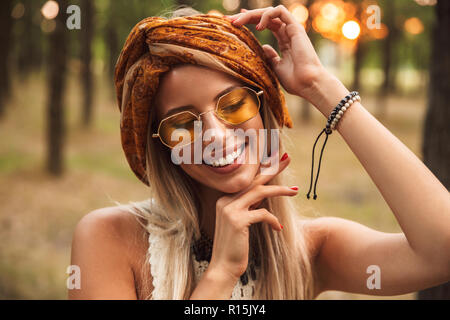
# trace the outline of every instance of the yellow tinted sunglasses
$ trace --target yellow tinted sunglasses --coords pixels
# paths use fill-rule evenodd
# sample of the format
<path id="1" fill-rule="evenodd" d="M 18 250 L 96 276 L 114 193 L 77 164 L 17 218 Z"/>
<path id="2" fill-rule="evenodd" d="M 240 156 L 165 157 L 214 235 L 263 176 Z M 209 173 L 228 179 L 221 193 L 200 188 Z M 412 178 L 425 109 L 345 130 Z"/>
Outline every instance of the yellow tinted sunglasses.
<path id="1" fill-rule="evenodd" d="M 184 111 L 168 116 L 160 121 L 157 132 L 152 134 L 153 138 L 159 138 L 163 144 L 170 148 L 177 146 L 183 146 L 194 142 L 194 129 L 195 121 L 201 121 L 201 116 L 209 112 L 213 111 L 217 118 L 231 125 L 239 125 L 251 119 L 257 115 L 260 109 L 261 102 L 260 95 L 264 94 L 262 90 L 258 92 L 248 87 L 237 87 L 230 91 L 219 97 L 215 109 L 196 114 L 190 111 Z"/>

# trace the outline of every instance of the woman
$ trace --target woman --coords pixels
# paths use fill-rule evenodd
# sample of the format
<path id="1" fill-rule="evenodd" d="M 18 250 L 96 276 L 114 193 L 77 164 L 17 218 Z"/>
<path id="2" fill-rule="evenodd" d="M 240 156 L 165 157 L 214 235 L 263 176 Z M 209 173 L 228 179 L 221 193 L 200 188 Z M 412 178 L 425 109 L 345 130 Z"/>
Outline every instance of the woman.
<path id="1" fill-rule="evenodd" d="M 122 142 L 127 159 L 136 175 L 150 187 L 150 201 L 96 210 L 83 217 L 75 230 L 72 252 L 72 263 L 81 267 L 81 288 L 70 290 L 69 297 L 75 299 L 295 299 L 310 299 L 327 290 L 379 295 L 398 295 L 437 285 L 450 280 L 450 199 L 446 189 L 416 156 L 371 115 L 341 82 L 323 68 L 304 30 L 283 5 L 247 11 L 228 17 L 202 15 L 191 9 L 176 11 L 171 19 L 149 18 L 140 22 L 130 34 L 116 66 L 116 85 L 121 116 Z M 291 124 L 278 83 L 289 93 L 308 99 L 327 119 L 334 113 L 339 121 L 329 122 L 325 132 L 338 131 L 365 168 L 392 210 L 403 231 L 397 234 L 379 232 L 345 219 L 326 217 L 311 219 L 301 218 L 295 211 L 291 198 L 298 194 L 298 187 L 284 186 L 283 177 L 291 160 L 283 151 L 282 140 L 271 140 L 260 128 L 274 132 Z M 278 40 L 281 58 L 270 45 L 261 46 L 243 24 L 257 24 L 257 30 L 270 29 Z M 229 142 L 229 129 L 255 132 L 256 148 L 247 137 Z M 203 156 L 214 142 L 224 142 L 228 157 L 215 156 L 220 149 Z M 196 137 L 194 132 L 210 132 L 210 139 Z M 334 109 L 342 99 L 344 108 L 338 116 Z M 199 151 L 202 156 L 200 162 L 192 160 Z M 201 131 L 195 131 L 194 124 L 202 124 Z M 263 173 L 268 167 L 277 169 Z M 248 161 L 254 155 L 258 161 Z M 375 272 L 371 283 L 371 269 Z"/>

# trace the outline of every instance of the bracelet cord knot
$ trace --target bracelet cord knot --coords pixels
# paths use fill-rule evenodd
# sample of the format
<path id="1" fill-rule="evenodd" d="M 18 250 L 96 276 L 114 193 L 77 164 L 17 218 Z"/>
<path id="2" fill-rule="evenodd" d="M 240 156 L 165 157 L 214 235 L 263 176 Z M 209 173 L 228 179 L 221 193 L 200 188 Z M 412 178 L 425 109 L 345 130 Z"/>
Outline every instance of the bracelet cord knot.
<path id="1" fill-rule="evenodd" d="M 316 191 L 323 153 L 325 147 L 329 136 L 335 128 L 340 118 L 342 117 L 343 113 L 341 110 L 346 104 L 349 106 L 344 109 L 344 111 L 355 101 L 360 101 L 359 93 L 357 91 L 353 91 L 344 98 L 338 104 L 333 110 L 328 118 L 326 126 L 320 133 L 316 139 L 313 146 L 310 184 L 308 192 L 306 196 L 309 200 L 313 181 L 314 163 L 314 154 L 316 145 L 321 135 L 325 132 L 326 136 L 320 154 L 317 173 L 315 178 L 313 199 L 316 200 L 317 196 Z M 342 113 L 339 114 L 340 110 Z M 335 116 L 339 115 L 339 117 Z"/>

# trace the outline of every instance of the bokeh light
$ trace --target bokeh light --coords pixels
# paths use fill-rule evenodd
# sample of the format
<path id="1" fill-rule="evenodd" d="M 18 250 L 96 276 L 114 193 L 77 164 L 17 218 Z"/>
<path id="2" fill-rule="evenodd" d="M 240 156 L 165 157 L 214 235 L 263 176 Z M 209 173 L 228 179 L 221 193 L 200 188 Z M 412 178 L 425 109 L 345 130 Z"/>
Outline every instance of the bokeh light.
<path id="1" fill-rule="evenodd" d="M 330 2 L 324 4 L 321 9 L 320 12 L 323 17 L 328 20 L 335 20 L 338 18 L 340 9 L 334 3 Z"/>
<path id="2" fill-rule="evenodd" d="M 235 11 L 239 8 L 240 4 L 240 0 L 223 0 L 222 5 L 225 10 L 231 12 Z"/>
<path id="3" fill-rule="evenodd" d="M 405 21 L 404 26 L 405 30 L 409 33 L 415 35 L 422 33 L 424 29 L 424 26 L 421 20 L 416 17 L 411 17 Z"/>
<path id="4" fill-rule="evenodd" d="M 225 15 L 224 14 L 217 10 L 214 9 L 209 11 L 208 10 L 207 14 L 221 16 Z"/>
<path id="5" fill-rule="evenodd" d="M 47 33 L 52 33 L 56 28 L 56 24 L 55 20 L 53 20 L 43 19 L 40 24 L 40 25 L 42 32 Z"/>
<path id="6" fill-rule="evenodd" d="M 272 0 L 249 0 L 248 3 L 249 9 L 263 8 L 272 6 L 273 2 Z"/>
<path id="7" fill-rule="evenodd" d="M 431 6 L 436 4 L 437 2 L 437 0 L 415 0 L 416 3 L 422 6 Z"/>
<path id="8" fill-rule="evenodd" d="M 299 23 L 305 25 L 309 15 L 308 9 L 303 5 L 298 3 L 293 3 L 288 9 Z"/>
<path id="9" fill-rule="evenodd" d="M 25 6 L 22 4 L 24 3 L 18 2 L 14 7 L 11 13 L 11 17 L 15 19 L 19 19 L 22 18 L 25 12 Z"/>
<path id="10" fill-rule="evenodd" d="M 356 39 L 360 35 L 361 29 L 358 22 L 354 21 L 355 20 L 351 20 L 346 22 L 345 22 L 343 26 L 342 27 L 342 34 L 348 39 L 352 40 Z"/>
<path id="11" fill-rule="evenodd" d="M 375 39 L 377 39 L 377 40 L 386 38 L 389 33 L 389 29 L 388 28 L 385 24 L 381 23 L 380 24 L 380 28 L 372 28 L 367 31 L 369 31 L 369 35 Z"/>
<path id="12" fill-rule="evenodd" d="M 41 11 L 42 14 L 46 19 L 51 20 L 55 18 L 58 14 L 59 10 L 59 6 L 57 2 L 52 0 L 51 0 L 49 1 L 48 1 L 42 6 Z"/>

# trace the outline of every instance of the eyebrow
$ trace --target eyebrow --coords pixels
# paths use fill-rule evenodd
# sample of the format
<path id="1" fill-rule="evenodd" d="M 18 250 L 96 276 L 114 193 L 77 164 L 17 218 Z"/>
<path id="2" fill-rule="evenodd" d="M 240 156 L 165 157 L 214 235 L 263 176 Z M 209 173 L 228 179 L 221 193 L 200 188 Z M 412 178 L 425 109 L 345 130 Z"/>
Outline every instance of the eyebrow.
<path id="1" fill-rule="evenodd" d="M 190 105 L 179 106 L 179 107 L 172 108 L 165 113 L 161 118 L 162 119 L 163 119 L 174 114 L 184 111 L 195 109 L 195 107 L 194 106 L 190 104 Z M 235 84 L 223 90 L 218 94 L 216 96 L 213 101 L 217 104 L 217 100 L 223 95 L 231 91 L 236 88 L 242 86 L 240 85 Z"/>

